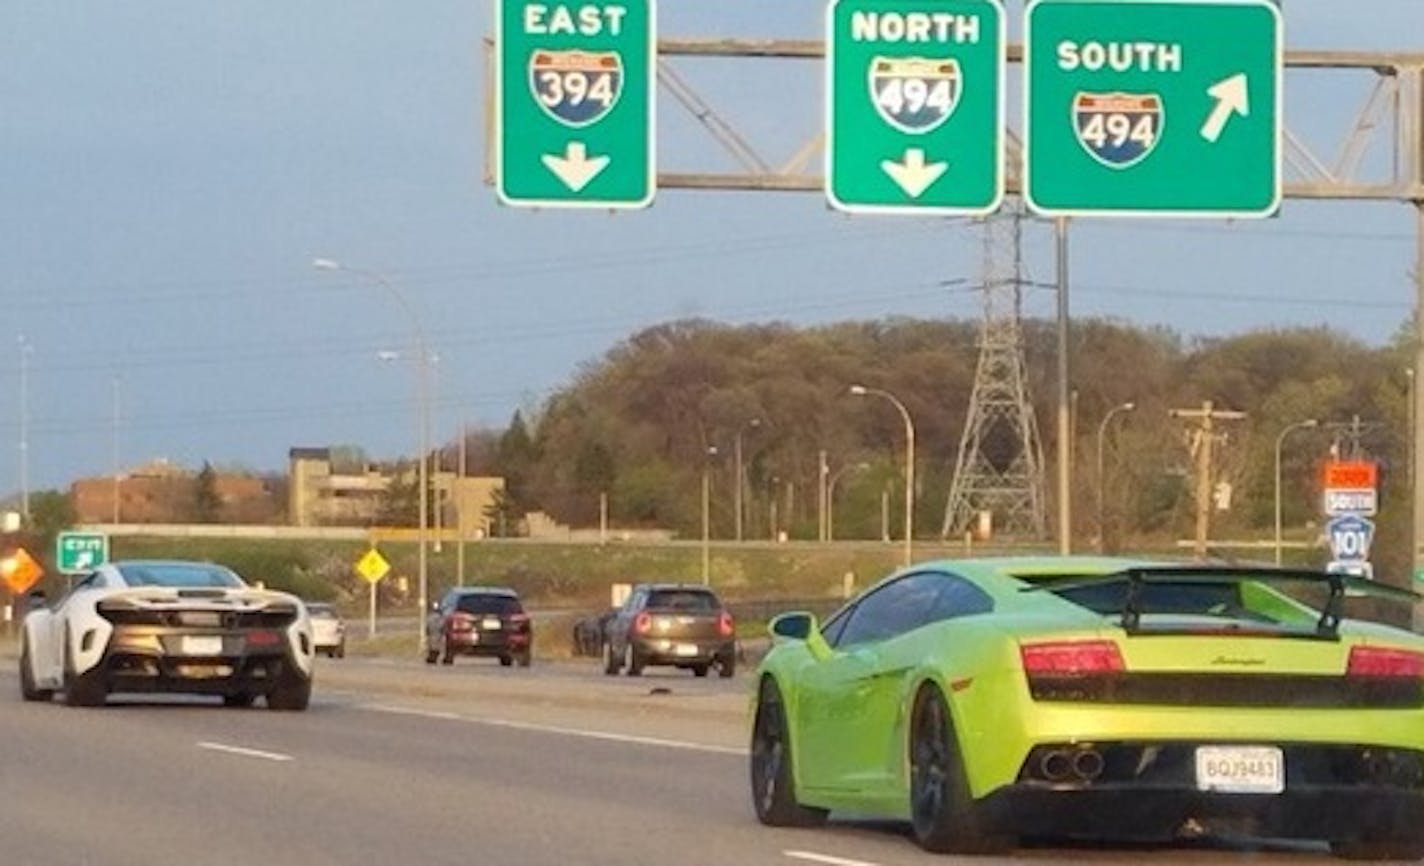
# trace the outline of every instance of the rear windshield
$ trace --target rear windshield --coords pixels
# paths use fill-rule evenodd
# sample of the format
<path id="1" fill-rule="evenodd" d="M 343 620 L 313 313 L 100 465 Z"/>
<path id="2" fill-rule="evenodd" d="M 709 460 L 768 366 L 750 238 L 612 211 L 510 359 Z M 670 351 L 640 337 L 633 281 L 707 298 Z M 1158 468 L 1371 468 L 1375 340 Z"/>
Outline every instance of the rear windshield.
<path id="1" fill-rule="evenodd" d="M 1242 598 L 1241 584 L 1163 583 L 1149 583 L 1141 586 L 1137 608 L 1143 614 L 1193 615 L 1238 618 L 1269 622 L 1274 620 L 1260 612 L 1251 610 Z M 1128 586 L 1125 582 L 1058 590 L 1053 592 L 1061 598 L 1105 616 L 1116 616 L 1124 610 Z"/>
<path id="2" fill-rule="evenodd" d="M 233 572 L 220 566 L 199 564 L 157 563 L 123 565 L 118 568 L 126 584 L 133 587 L 215 588 L 242 588 L 245 584 Z"/>
<path id="3" fill-rule="evenodd" d="M 461 595 L 457 600 L 455 609 L 462 612 L 474 614 L 488 614 L 505 615 L 523 612 L 518 599 L 511 596 L 488 594 Z"/>
<path id="4" fill-rule="evenodd" d="M 648 597 L 647 607 L 691 611 L 714 611 L 719 609 L 721 605 L 716 596 L 710 592 L 679 589 L 675 590 L 653 590 Z"/>
<path id="5" fill-rule="evenodd" d="M 333 619 L 337 617 L 335 610 L 329 605 L 323 604 L 308 605 L 309 615 L 315 619 Z"/>

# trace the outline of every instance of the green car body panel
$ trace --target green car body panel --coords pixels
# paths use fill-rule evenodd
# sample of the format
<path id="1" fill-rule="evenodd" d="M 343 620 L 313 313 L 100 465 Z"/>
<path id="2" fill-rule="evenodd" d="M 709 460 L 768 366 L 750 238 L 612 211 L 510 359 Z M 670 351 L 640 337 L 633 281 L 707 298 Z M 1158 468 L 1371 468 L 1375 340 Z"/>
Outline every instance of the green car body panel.
<path id="1" fill-rule="evenodd" d="M 1241 637 L 1199 621 L 1184 633 L 1130 634 L 1117 619 L 1070 602 L 1051 591 L 1024 591 L 1039 582 L 1116 574 L 1128 569 L 1172 564 L 1120 559 L 1044 557 L 927 562 L 895 573 L 848 604 L 848 608 L 888 582 L 916 573 L 941 572 L 968 580 L 993 599 L 993 611 L 937 621 L 887 639 L 832 649 L 818 632 L 803 640 L 778 638 L 760 667 L 758 681 L 771 676 L 779 688 L 787 717 L 796 797 L 802 805 L 897 819 L 909 818 L 909 749 L 911 712 L 920 689 L 930 683 L 946 698 L 972 798 L 979 800 L 1017 782 L 1035 745 L 1116 742 L 1365 744 L 1424 752 L 1424 707 L 1228 706 L 1176 703 L 1034 700 L 1021 659 L 1021 645 L 1041 642 L 1110 641 L 1117 645 L 1127 673 L 1343 676 L 1353 646 L 1370 646 L 1424 653 L 1424 640 L 1402 629 L 1345 618 L 1332 639 L 1311 639 L 1321 613 L 1263 582 L 1242 581 L 1239 593 L 1246 610 L 1271 617 L 1275 628 L 1299 628 L 1289 636 L 1261 629 Z"/>

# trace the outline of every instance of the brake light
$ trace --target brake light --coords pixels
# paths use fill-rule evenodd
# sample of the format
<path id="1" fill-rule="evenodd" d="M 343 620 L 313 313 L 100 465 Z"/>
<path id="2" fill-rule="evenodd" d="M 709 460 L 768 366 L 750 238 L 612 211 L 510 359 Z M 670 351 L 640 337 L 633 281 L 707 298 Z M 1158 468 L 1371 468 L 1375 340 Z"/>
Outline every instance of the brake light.
<path id="1" fill-rule="evenodd" d="M 473 625 L 474 617 L 466 613 L 458 613 L 452 614 L 449 621 L 449 628 L 454 631 L 469 630 Z"/>
<path id="2" fill-rule="evenodd" d="M 280 643 L 280 636 L 274 631 L 261 630 L 249 632 L 246 637 L 248 645 L 253 646 L 272 646 Z"/>
<path id="3" fill-rule="evenodd" d="M 651 631 L 652 623 L 652 618 L 650 614 L 646 612 L 640 612 L 635 619 L 634 624 L 634 632 L 641 634 L 645 634 Z"/>
<path id="4" fill-rule="evenodd" d="M 1025 672 L 1031 675 L 1073 675 L 1120 672 L 1126 669 L 1118 647 L 1114 642 L 1105 640 L 1084 640 L 1020 645 L 1021 658 Z"/>
<path id="5" fill-rule="evenodd" d="M 734 633 L 734 622 L 732 617 L 728 611 L 722 611 L 719 617 L 718 624 L 719 634 L 724 637 L 731 637 Z"/>
<path id="6" fill-rule="evenodd" d="M 1353 677 L 1376 677 L 1417 678 L 1424 677 L 1424 654 L 1413 651 L 1365 646 L 1356 646 L 1351 649 L 1348 661 L 1346 675 Z"/>

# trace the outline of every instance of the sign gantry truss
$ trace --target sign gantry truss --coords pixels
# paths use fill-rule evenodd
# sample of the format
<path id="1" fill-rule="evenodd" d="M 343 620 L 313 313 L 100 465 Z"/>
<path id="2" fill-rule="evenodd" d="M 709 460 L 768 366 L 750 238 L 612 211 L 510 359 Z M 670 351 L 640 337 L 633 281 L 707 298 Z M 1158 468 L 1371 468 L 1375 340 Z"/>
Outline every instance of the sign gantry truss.
<path id="1" fill-rule="evenodd" d="M 1286 52 L 1287 93 L 1296 92 L 1291 82 L 1326 71 L 1334 77 L 1369 76 L 1365 99 L 1353 113 L 1353 121 L 1332 136 L 1310 135 L 1291 123 L 1289 106 L 1286 110 L 1283 153 L 1286 199 L 1339 199 L 1424 202 L 1424 53 L 1297 50 Z M 774 159 L 703 98 L 680 67 L 686 59 L 750 58 L 791 63 L 824 62 L 825 46 L 821 40 L 770 40 L 663 38 L 658 41 L 657 76 L 661 90 L 687 111 L 740 167 L 733 171 L 658 171 L 657 186 L 661 189 L 821 192 L 825 186 L 821 172 L 825 129 L 808 128 L 801 145 L 787 159 Z M 1011 111 L 1005 156 L 1008 193 L 1020 194 L 1023 160 L 1022 117 Z M 1023 45 L 1011 44 L 1007 53 L 1010 66 L 1022 66 Z M 493 70 L 493 43 L 486 42 L 487 65 Z M 486 114 L 487 139 L 493 139 L 494 119 Z M 819 112 L 807 111 L 807 123 L 818 124 Z M 486 160 L 486 182 L 493 182 L 493 165 Z M 777 77 L 778 87 L 786 87 L 791 79 Z M 816 75 L 812 87 L 819 88 L 823 79 Z M 819 92 L 808 101 L 819 104 Z M 485 102 L 493 104 L 492 89 Z"/>

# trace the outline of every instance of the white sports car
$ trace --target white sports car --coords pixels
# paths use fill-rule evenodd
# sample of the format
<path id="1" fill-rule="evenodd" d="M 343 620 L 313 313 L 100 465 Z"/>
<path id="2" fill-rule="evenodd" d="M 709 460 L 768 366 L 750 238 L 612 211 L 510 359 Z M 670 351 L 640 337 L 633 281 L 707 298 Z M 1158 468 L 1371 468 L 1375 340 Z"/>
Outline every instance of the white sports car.
<path id="1" fill-rule="evenodd" d="M 220 565 L 175 561 L 130 561 L 105 564 L 78 582 L 67 594 L 50 605 L 32 610 L 24 619 L 20 663 L 21 690 L 26 701 L 45 701 L 61 690 L 68 705 L 101 706 L 110 692 L 187 693 L 221 696 L 228 706 L 249 706 L 261 695 L 271 709 L 304 710 L 311 695 L 314 652 L 312 628 L 305 606 L 293 595 L 249 587 L 236 573 Z"/>

